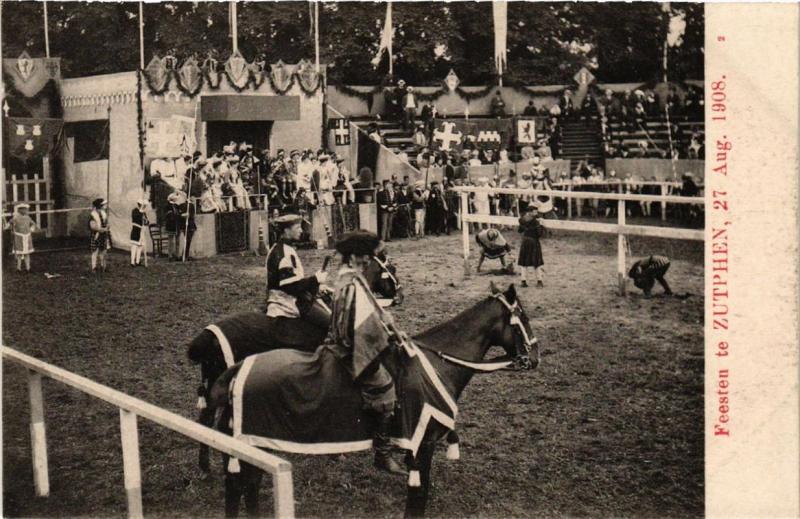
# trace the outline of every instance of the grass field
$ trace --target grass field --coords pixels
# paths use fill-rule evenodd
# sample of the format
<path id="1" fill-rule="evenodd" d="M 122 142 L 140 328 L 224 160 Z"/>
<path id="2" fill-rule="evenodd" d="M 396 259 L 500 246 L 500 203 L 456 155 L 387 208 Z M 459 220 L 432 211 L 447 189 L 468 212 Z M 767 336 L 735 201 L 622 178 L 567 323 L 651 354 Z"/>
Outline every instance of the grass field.
<path id="1" fill-rule="evenodd" d="M 543 242 L 547 287 L 519 290 L 543 350 L 539 369 L 526 373 L 503 372 L 476 376 L 461 398 L 458 425 L 462 442 L 460 462 L 447 461 L 441 448 L 434 459 L 431 514 L 437 516 L 525 517 L 588 516 L 698 517 L 703 515 L 703 243 L 633 238 L 633 255 L 665 253 L 674 260 L 668 276 L 675 292 L 693 294 L 686 300 L 656 296 L 646 300 L 636 291 L 623 298 L 616 295 L 616 242 L 613 236 L 559 233 Z M 259 308 L 264 290 L 263 258 L 234 255 L 182 264 L 151 260 L 150 269 L 130 269 L 126 255 L 112 254 L 109 272 L 94 277 L 88 273 L 88 252 L 35 255 L 33 274 L 20 275 L 5 266 L 3 284 L 3 343 L 185 416 L 193 417 L 199 371 L 186 359 L 185 344 L 205 326 L 225 314 Z M 44 384 L 52 495 L 47 499 L 34 498 L 30 457 L 27 394 L 24 369 L 6 363 L 3 367 L 3 515 L 8 516 L 121 516 L 126 513 L 117 410 L 49 380 Z M 486 274 L 463 279 L 459 235 L 388 244 L 406 289 L 406 302 L 394 312 L 400 327 L 412 334 L 449 318 L 488 295 L 492 278 L 502 286 L 519 278 Z M 344 456 L 292 457 L 298 516 L 396 517 L 403 513 L 405 481 L 375 472 L 367 452 Z M 224 513 L 220 456 L 213 456 L 213 476 L 203 479 L 197 467 L 196 445 L 162 428 L 140 421 L 144 511 L 150 517 L 214 517 Z M 320 267 L 324 251 L 300 251 L 308 272 Z M 271 511 L 271 486 L 267 477 L 262 488 L 262 510 Z M 62 274 L 46 280 L 44 272 Z"/>

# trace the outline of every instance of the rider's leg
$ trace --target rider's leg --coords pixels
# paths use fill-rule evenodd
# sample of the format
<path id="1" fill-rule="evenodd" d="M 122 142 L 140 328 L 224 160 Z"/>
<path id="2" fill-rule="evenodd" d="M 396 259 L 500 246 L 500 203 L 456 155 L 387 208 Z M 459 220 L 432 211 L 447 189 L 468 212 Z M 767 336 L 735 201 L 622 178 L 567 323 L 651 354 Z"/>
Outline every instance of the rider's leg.
<path id="1" fill-rule="evenodd" d="M 370 375 L 362 378 L 360 383 L 362 397 L 365 409 L 375 414 L 377 421 L 373 444 L 375 455 L 374 464 L 378 468 L 397 475 L 408 475 L 402 466 L 393 459 L 391 455 L 392 447 L 390 443 L 390 437 L 396 399 L 394 384 L 390 373 L 379 363 L 376 370 Z"/>

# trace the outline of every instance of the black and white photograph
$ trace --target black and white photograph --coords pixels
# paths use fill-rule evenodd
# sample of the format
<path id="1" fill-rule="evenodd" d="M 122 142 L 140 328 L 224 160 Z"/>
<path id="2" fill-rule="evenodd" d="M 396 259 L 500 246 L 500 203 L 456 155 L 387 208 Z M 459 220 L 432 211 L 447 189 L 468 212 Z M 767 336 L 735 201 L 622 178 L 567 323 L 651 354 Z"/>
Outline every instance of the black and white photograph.
<path id="1" fill-rule="evenodd" d="M 706 152 L 706 124 L 726 118 L 726 77 L 708 77 L 706 7 L 704 3 L 480 2 L 106 2 L 8 1 L 2 3 L 2 209 L 2 515 L 8 517 L 704 517 L 706 513 L 706 436 L 736 431 L 736 404 L 714 394 L 714 417 L 706 416 L 709 233 Z M 726 138 L 709 144 L 714 167 L 731 148 Z M 715 392 L 737 384 L 726 368 L 714 374 Z M 720 233 L 714 228 L 714 254 L 721 254 Z"/>

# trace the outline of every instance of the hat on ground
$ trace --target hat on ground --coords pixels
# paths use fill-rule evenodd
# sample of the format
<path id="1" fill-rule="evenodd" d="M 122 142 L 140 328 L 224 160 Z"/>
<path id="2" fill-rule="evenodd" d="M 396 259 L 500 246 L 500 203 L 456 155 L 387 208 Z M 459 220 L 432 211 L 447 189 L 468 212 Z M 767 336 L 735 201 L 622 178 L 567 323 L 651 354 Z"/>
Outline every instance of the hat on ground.
<path id="1" fill-rule="evenodd" d="M 336 242 L 335 249 L 340 253 L 344 255 L 373 255 L 380 241 L 379 237 L 375 234 L 369 231 L 363 230 L 358 230 L 344 234 L 340 240 Z"/>
<path id="2" fill-rule="evenodd" d="M 276 224 L 282 228 L 286 228 L 302 221 L 302 216 L 295 214 L 286 214 L 272 220 Z"/>

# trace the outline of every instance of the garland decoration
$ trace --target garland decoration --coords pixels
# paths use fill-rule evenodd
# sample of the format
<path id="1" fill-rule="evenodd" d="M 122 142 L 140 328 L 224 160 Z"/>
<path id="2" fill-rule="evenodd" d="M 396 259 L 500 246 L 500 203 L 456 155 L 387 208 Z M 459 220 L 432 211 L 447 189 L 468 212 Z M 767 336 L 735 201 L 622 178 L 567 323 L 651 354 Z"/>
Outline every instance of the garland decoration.
<path id="1" fill-rule="evenodd" d="M 138 135 L 139 155 L 140 167 L 144 175 L 145 135 L 143 113 L 142 86 L 142 78 L 145 72 L 137 67 L 137 88 L 136 97 L 137 119 L 137 129 Z M 146 174 L 143 178 L 143 182 L 146 182 Z"/>
<path id="2" fill-rule="evenodd" d="M 168 67 L 166 61 L 172 57 L 159 58 L 155 55 L 147 67 L 141 71 L 148 89 L 154 95 L 162 95 L 169 90 L 174 79 L 178 91 L 190 98 L 194 98 L 206 87 L 212 91 L 220 89 L 223 75 L 228 85 L 236 92 L 240 93 L 249 88 L 258 89 L 268 80 L 272 91 L 279 95 L 286 95 L 296 83 L 306 97 L 313 97 L 321 89 L 325 89 L 324 74 L 318 74 L 312 64 L 305 59 L 296 65 L 287 65 L 280 61 L 276 64 L 269 66 L 262 60 L 246 63 L 240 55 L 233 55 L 224 67 L 220 67 L 218 61 L 210 56 L 199 67 L 195 58 L 188 58 L 180 67 L 172 68 Z"/>

